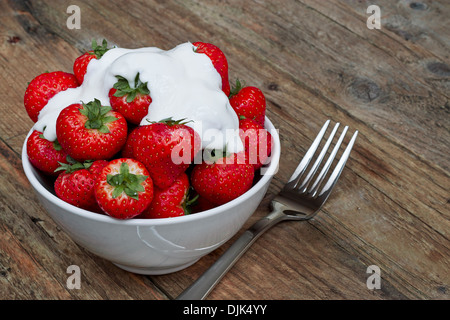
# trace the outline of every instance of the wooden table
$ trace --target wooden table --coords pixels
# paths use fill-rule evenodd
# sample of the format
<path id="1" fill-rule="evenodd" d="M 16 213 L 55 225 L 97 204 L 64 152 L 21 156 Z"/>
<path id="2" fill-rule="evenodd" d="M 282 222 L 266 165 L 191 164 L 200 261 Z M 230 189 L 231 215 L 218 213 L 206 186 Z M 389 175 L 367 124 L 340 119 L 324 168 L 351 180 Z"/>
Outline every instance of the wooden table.
<path id="1" fill-rule="evenodd" d="M 350 131 L 359 130 L 357 142 L 337 187 L 321 212 L 310 222 L 280 224 L 259 239 L 212 292 L 210 299 L 448 299 L 450 288 L 449 158 L 450 150 L 450 3 L 446 0 L 417 2 L 380 0 L 381 29 L 369 29 L 367 7 L 375 1 L 340 0 L 320 1 L 307 0 L 289 1 L 121 1 L 115 0 L 19 1 L 0 1 L 0 93 L 0 152 L 0 299 L 172 299 L 205 271 L 230 245 L 231 241 L 185 270 L 163 276 L 142 276 L 126 272 L 79 247 L 56 225 L 39 204 L 22 170 L 20 155 L 25 136 L 33 124 L 23 108 L 23 97 L 27 82 L 44 71 L 71 71 L 74 59 L 90 47 L 91 40 L 106 38 L 111 44 L 130 48 L 153 46 L 168 49 L 187 41 L 213 42 L 227 54 L 231 79 L 239 78 L 262 89 L 267 99 L 267 114 L 280 131 L 282 147 L 280 168 L 263 201 L 245 227 L 267 214 L 269 201 L 284 185 L 324 121 L 330 119 L 350 126 Z M 67 282 L 69 265 L 79 265 L 82 275 L 80 289 L 68 289 Z M 81 11 L 81 29 L 69 29 L 67 6 L 77 4 Z M 372 265 L 380 268 L 380 289 L 367 287 L 368 278 L 377 274 L 366 271 Z"/>

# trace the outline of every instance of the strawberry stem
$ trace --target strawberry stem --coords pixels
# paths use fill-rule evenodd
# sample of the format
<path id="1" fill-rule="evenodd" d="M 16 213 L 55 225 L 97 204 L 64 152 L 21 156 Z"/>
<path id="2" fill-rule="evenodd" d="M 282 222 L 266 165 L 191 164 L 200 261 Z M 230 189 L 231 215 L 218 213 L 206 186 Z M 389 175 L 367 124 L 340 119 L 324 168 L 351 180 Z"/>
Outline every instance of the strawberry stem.
<path id="1" fill-rule="evenodd" d="M 190 122 L 194 122 L 192 120 L 186 121 L 185 122 L 186 118 L 181 119 L 177 120 L 173 120 L 173 118 L 171 117 L 163 119 L 162 119 L 158 121 L 151 121 L 147 120 L 148 122 L 152 124 L 157 123 L 162 123 L 166 124 L 170 126 L 181 124 L 186 124 Z"/>
<path id="2" fill-rule="evenodd" d="M 193 198 L 192 196 L 192 192 L 195 190 L 191 187 L 188 188 L 190 189 L 188 189 L 185 201 L 182 203 L 182 207 L 185 215 L 191 214 L 192 210 L 192 207 L 196 205 L 198 202 L 199 195 L 197 193 Z"/>
<path id="3" fill-rule="evenodd" d="M 122 161 L 119 171 L 119 173 L 114 175 L 110 174 L 107 175 L 107 183 L 114 187 L 112 195 L 113 199 L 119 197 L 124 191 L 127 196 L 132 198 L 138 201 L 138 193 L 146 191 L 142 183 L 144 181 L 148 178 L 148 176 L 140 175 L 133 174 L 129 172 L 129 168 L 128 163 Z"/>
<path id="4" fill-rule="evenodd" d="M 105 125 L 118 119 L 113 116 L 106 116 L 107 113 L 113 109 L 109 106 L 102 106 L 98 99 L 93 99 L 95 100 L 86 104 L 82 104 L 83 108 L 79 109 L 79 112 L 87 117 L 88 119 L 85 124 L 85 128 L 90 129 L 96 129 L 103 133 L 110 133 L 109 128 Z"/>
<path id="5" fill-rule="evenodd" d="M 79 162 L 75 160 L 72 157 L 68 156 L 66 158 L 67 163 L 60 162 L 58 161 L 60 165 L 58 168 L 53 171 L 55 172 L 62 171 L 66 171 L 66 173 L 70 173 L 83 169 L 89 169 L 93 162 L 92 160 L 88 160 L 83 162 Z"/>
<path id="6" fill-rule="evenodd" d="M 107 42 L 104 38 L 101 46 L 98 45 L 96 40 L 94 38 L 92 41 L 92 47 L 93 51 L 91 54 L 95 55 L 97 59 L 99 59 L 109 50 L 107 47 Z"/>
<path id="7" fill-rule="evenodd" d="M 233 85 L 230 91 L 230 93 L 229 98 L 230 98 L 238 94 L 239 92 L 245 85 L 244 81 L 242 81 L 237 78 L 235 84 L 236 85 Z"/>
<path id="8" fill-rule="evenodd" d="M 127 95 L 126 102 L 130 103 L 134 100 L 137 94 L 148 95 L 150 94 L 147 83 L 148 82 L 142 83 L 139 78 L 139 73 L 137 73 L 135 79 L 134 83 L 134 87 L 131 87 L 128 81 L 125 77 L 119 75 L 115 75 L 118 80 L 113 87 L 116 91 L 114 94 L 115 97 L 122 97 Z"/>

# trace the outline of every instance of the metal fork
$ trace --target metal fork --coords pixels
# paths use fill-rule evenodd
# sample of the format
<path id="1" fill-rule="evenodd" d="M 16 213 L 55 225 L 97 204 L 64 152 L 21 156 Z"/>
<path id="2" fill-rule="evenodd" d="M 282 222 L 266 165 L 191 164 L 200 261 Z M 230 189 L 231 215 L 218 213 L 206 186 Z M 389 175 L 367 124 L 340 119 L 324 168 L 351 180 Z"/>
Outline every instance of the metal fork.
<path id="1" fill-rule="evenodd" d="M 324 159 L 340 124 L 335 125 L 313 164 L 307 172 L 307 168 L 313 159 L 330 122 L 327 120 L 305 155 L 287 183 L 280 192 L 271 202 L 272 212 L 258 221 L 242 234 L 216 262 L 199 278 L 175 299 L 180 300 L 199 300 L 205 298 L 222 278 L 254 242 L 260 236 L 271 227 L 282 221 L 291 220 L 304 221 L 313 218 L 318 212 L 328 198 L 340 175 L 345 165 L 359 131 L 355 131 L 331 174 L 325 183 L 325 178 L 348 130 L 348 126 L 345 126 L 321 171 L 317 174 L 320 165 Z"/>

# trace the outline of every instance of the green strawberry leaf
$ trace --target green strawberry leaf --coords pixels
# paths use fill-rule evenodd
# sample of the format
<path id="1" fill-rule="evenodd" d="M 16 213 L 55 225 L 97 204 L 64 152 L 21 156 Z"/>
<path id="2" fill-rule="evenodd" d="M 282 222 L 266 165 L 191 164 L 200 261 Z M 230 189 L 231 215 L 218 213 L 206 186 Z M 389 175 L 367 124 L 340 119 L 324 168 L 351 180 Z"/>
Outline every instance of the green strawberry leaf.
<path id="1" fill-rule="evenodd" d="M 138 200 L 138 193 L 137 191 L 130 188 L 125 188 L 124 190 L 126 195 L 136 200 Z"/>
<path id="2" fill-rule="evenodd" d="M 62 150 L 62 147 L 58 141 L 59 140 L 54 140 L 53 142 L 53 146 L 56 151 L 58 151 Z"/>
<path id="3" fill-rule="evenodd" d="M 112 110 L 112 107 L 110 106 L 100 106 L 99 111 L 99 115 L 102 116 L 106 115 L 108 112 Z"/>
<path id="4" fill-rule="evenodd" d="M 67 156 L 66 159 L 67 163 L 60 162 L 58 161 L 60 165 L 58 168 L 54 170 L 54 172 L 63 171 L 67 171 L 65 172 L 70 173 L 83 169 L 89 169 L 93 162 L 93 160 L 88 160 L 83 162 L 79 162 L 75 160 L 69 156 Z"/>
<path id="5" fill-rule="evenodd" d="M 93 50 L 93 51 L 91 54 L 95 55 L 97 59 L 99 59 L 110 49 L 107 47 L 107 43 L 106 39 L 103 39 L 102 44 L 101 46 L 98 45 L 96 40 L 94 38 L 91 45 Z"/>
<path id="6" fill-rule="evenodd" d="M 150 92 L 147 86 L 143 87 L 144 86 L 138 86 L 137 89 L 139 93 L 143 95 L 147 95 L 151 93 Z"/>
<path id="7" fill-rule="evenodd" d="M 117 186 L 116 187 L 122 184 L 123 182 L 123 176 L 119 174 L 114 175 L 110 174 L 108 174 L 107 177 L 107 183 L 113 186 Z"/>
<path id="8" fill-rule="evenodd" d="M 93 119 L 95 120 L 89 120 L 86 122 L 86 126 L 91 129 L 98 129 L 102 126 L 102 122 L 98 119 Z"/>
<path id="9" fill-rule="evenodd" d="M 99 132 L 104 133 L 105 133 L 105 134 L 110 132 L 108 127 L 106 125 L 102 125 L 98 130 Z"/>
<path id="10" fill-rule="evenodd" d="M 114 198 L 116 198 L 121 195 L 125 188 L 124 186 L 120 185 L 119 185 L 115 187 L 113 191 L 112 196 Z"/>
<path id="11" fill-rule="evenodd" d="M 236 79 L 235 85 L 232 86 L 229 97 L 230 98 L 238 94 L 241 89 L 245 86 L 245 82 L 238 79 Z"/>
<path id="12" fill-rule="evenodd" d="M 147 119 L 146 118 L 147 122 L 148 122 L 152 124 L 157 123 L 163 123 L 168 125 L 171 126 L 179 124 L 186 124 L 190 122 L 193 122 L 193 120 L 185 121 L 187 119 L 185 118 L 177 120 L 173 120 L 173 118 L 171 117 L 167 118 L 165 118 L 158 121 L 151 121 Z"/>
<path id="13" fill-rule="evenodd" d="M 77 162 L 76 160 L 69 156 L 66 156 L 66 161 L 71 164 L 76 164 Z"/>
<path id="14" fill-rule="evenodd" d="M 194 190 L 192 186 L 190 186 L 187 192 L 187 194 L 185 200 L 182 204 L 182 207 L 184 211 L 184 214 L 187 215 L 192 213 L 192 207 L 194 207 L 198 202 L 199 195 L 197 193 L 193 198 L 192 195 L 194 191 Z"/>
<path id="15" fill-rule="evenodd" d="M 117 120 L 117 118 L 113 116 L 107 116 L 103 118 L 102 119 L 102 124 L 104 124 L 112 122 L 116 120 Z"/>
<path id="16" fill-rule="evenodd" d="M 123 162 L 120 167 L 119 171 L 121 175 L 125 177 L 128 176 L 129 171 L 129 167 L 128 163 L 124 162 Z"/>
<path id="17" fill-rule="evenodd" d="M 133 92 L 129 93 L 126 99 L 127 103 L 131 103 L 135 98 L 137 93 L 136 91 L 131 91 Z"/>

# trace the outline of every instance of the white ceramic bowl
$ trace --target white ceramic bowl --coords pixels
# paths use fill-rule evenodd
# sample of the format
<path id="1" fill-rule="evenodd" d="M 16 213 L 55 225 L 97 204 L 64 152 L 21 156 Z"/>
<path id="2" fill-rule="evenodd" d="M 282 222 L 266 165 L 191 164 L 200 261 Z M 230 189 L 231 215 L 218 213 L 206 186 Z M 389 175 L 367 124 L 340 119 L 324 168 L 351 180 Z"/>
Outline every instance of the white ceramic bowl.
<path id="1" fill-rule="evenodd" d="M 278 134 L 270 120 L 266 117 L 265 126 L 273 136 L 273 142 L 271 160 L 270 164 L 264 167 L 264 173 L 253 187 L 243 195 L 224 205 L 205 211 L 181 217 L 160 219 L 140 219 L 120 220 L 104 215 L 84 210 L 71 205 L 58 198 L 53 191 L 53 185 L 46 180 L 31 164 L 28 159 L 25 142 L 22 151 L 22 159 L 24 171 L 36 193 L 39 200 L 52 218 L 76 243 L 97 255 L 110 261 L 122 269 L 139 274 L 164 274 L 174 272 L 190 266 L 203 256 L 211 252 L 223 244 L 237 233 L 256 209 L 263 198 L 274 175 L 278 168 L 280 153 L 280 142 Z"/>

